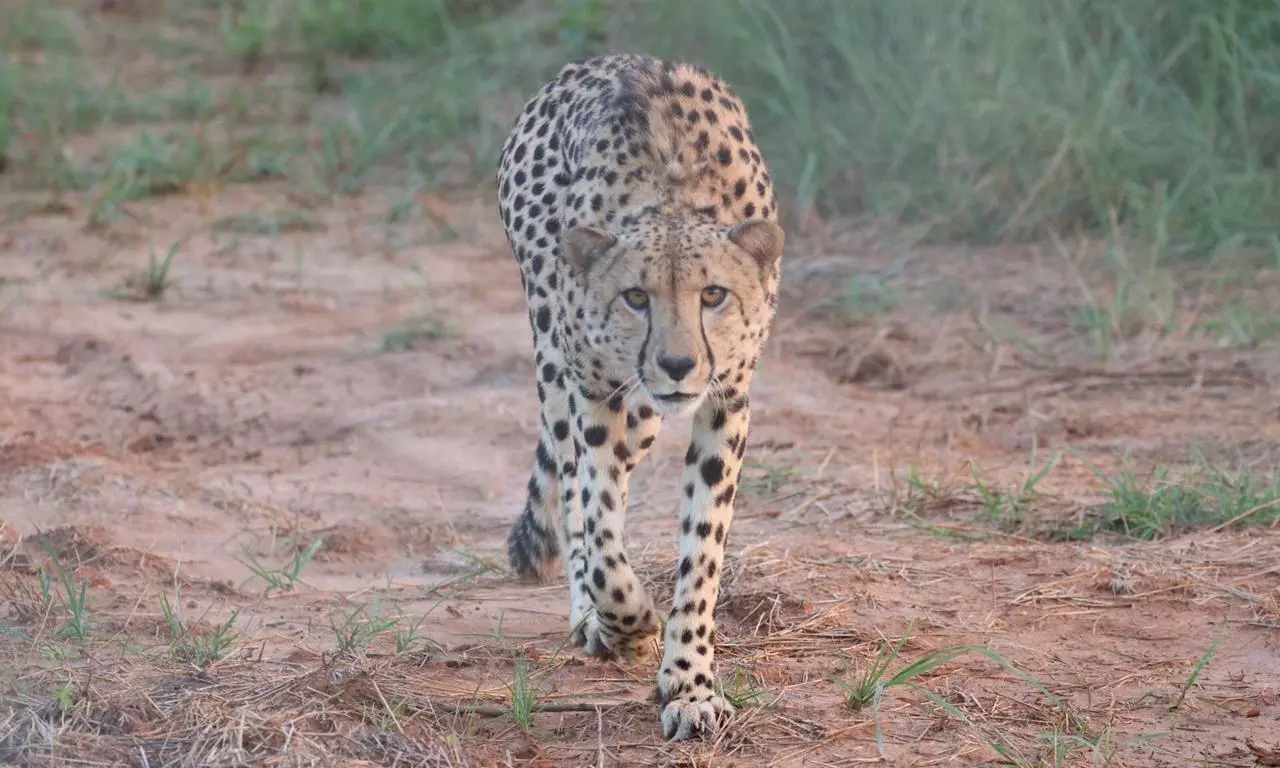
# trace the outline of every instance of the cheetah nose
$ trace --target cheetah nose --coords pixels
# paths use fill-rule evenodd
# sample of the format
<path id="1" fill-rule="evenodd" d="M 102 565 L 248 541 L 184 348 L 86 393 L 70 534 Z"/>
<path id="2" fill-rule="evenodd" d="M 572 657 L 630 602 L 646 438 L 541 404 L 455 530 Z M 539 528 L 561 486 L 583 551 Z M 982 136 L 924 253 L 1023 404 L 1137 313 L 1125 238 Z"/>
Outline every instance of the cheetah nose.
<path id="1" fill-rule="evenodd" d="M 658 359 L 657 363 L 660 368 L 669 375 L 673 381 L 680 381 L 686 377 L 696 364 L 695 360 L 691 357 L 671 357 L 663 356 Z"/>

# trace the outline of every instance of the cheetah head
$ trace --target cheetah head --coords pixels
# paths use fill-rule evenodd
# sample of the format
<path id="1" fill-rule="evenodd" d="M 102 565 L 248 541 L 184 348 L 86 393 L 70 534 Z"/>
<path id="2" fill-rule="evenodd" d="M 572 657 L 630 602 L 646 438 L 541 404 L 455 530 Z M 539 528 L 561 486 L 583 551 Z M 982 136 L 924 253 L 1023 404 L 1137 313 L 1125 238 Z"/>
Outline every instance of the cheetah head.
<path id="1" fill-rule="evenodd" d="M 571 228 L 562 235 L 561 255 L 577 274 L 584 298 L 581 322 L 586 348 L 582 367 L 594 390 L 643 391 L 659 412 L 675 415 L 692 412 L 706 397 L 728 401 L 742 394 L 742 385 L 753 369 L 773 317 L 785 232 L 774 222 L 755 218 L 731 227 L 665 217 L 621 228 L 616 233 L 595 226 Z"/>

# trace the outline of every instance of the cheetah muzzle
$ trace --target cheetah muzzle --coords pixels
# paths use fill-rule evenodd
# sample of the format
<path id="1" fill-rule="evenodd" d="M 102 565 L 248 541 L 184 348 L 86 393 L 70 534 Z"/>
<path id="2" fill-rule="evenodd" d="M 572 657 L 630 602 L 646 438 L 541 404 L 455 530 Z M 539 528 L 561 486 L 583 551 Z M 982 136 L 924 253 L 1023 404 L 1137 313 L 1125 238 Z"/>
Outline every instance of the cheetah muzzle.
<path id="1" fill-rule="evenodd" d="M 715 730 L 734 709 L 715 689 L 713 667 L 719 580 L 749 428 L 749 385 L 775 313 L 785 235 L 778 225 L 772 179 L 755 143 L 744 106 L 722 81 L 703 69 L 642 56 L 618 55 L 569 63 L 528 102 L 501 149 L 497 182 L 500 214 L 528 299 L 542 426 L 524 508 L 507 539 L 511 565 L 523 578 L 551 580 L 562 565 L 570 583 L 570 637 L 590 654 L 636 661 L 663 647 L 657 679 L 664 736 L 678 740 Z M 693 426 L 683 474 L 677 583 L 663 638 L 660 614 L 629 564 L 623 541 L 629 475 L 650 449 L 666 415 L 692 415 Z"/>

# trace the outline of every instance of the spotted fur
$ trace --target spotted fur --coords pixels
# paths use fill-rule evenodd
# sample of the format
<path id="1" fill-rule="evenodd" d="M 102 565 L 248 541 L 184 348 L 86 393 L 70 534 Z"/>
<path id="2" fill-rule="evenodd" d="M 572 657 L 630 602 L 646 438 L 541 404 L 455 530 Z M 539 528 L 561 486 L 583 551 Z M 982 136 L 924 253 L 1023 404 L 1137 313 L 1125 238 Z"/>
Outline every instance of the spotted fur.
<path id="1" fill-rule="evenodd" d="M 569 63 L 528 102 L 501 150 L 497 187 L 501 217 L 528 296 L 542 425 L 525 506 L 508 537 L 510 563 L 525 578 L 550 580 L 562 564 L 570 582 L 570 623 L 573 639 L 592 654 L 637 659 L 656 647 L 661 633 L 660 614 L 628 563 L 623 538 L 629 474 L 649 450 L 667 413 L 694 415 L 683 475 L 678 576 L 657 679 L 662 705 L 661 722 L 667 738 L 682 739 L 713 729 L 734 709 L 714 688 L 715 605 L 749 423 L 748 386 L 774 315 L 784 240 L 769 172 L 757 149 L 743 103 L 707 70 L 641 56 L 618 55 Z"/>

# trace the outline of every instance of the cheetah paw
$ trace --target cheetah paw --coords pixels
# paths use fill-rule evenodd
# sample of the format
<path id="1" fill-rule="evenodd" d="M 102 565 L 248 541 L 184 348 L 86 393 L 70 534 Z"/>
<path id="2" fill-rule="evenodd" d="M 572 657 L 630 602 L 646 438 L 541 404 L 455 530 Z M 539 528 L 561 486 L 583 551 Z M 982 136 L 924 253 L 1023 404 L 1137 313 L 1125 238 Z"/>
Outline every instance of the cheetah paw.
<path id="1" fill-rule="evenodd" d="M 696 735 L 714 733 L 721 723 L 735 712 L 733 705 L 723 697 L 714 695 L 703 701 L 676 700 L 668 702 L 663 709 L 661 715 L 664 737 L 672 741 L 686 740 Z"/>
<path id="2" fill-rule="evenodd" d="M 630 636 L 610 635 L 602 625 L 595 614 L 591 614 L 575 626 L 570 636 L 571 641 L 576 645 L 584 648 L 587 654 L 604 659 L 619 659 L 632 662 L 656 655 L 658 648 L 658 629 L 646 636 Z"/>

